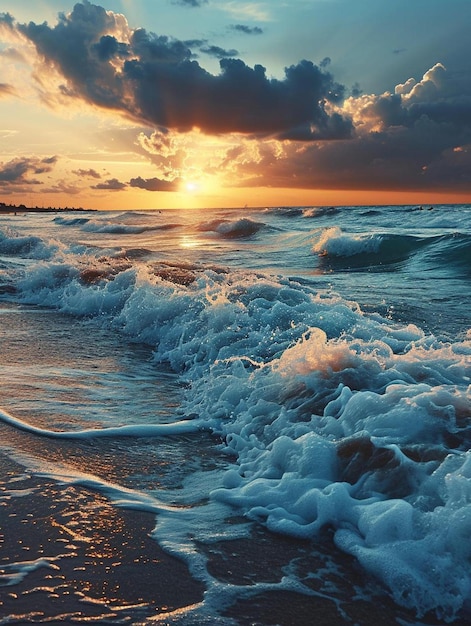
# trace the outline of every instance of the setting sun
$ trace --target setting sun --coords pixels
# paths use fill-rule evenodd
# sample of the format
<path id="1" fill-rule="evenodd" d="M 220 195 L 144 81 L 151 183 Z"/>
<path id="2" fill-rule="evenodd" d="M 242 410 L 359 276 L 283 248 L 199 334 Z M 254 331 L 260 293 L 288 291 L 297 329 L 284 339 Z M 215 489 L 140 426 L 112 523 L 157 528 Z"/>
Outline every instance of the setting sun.
<path id="1" fill-rule="evenodd" d="M 189 193 L 193 193 L 197 191 L 198 189 L 198 184 L 192 181 L 189 181 L 185 183 L 185 190 Z"/>

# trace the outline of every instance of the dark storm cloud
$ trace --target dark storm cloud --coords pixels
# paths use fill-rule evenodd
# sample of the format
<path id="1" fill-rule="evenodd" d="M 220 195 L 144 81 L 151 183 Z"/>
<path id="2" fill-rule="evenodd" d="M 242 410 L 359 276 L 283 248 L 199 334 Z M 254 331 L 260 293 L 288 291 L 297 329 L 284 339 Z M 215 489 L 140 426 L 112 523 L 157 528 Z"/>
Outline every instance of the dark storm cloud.
<path id="1" fill-rule="evenodd" d="M 432 190 L 465 191 L 471 189 L 471 123 L 466 130 L 463 126 L 451 127 L 449 123 L 441 124 L 423 116 L 409 126 L 396 126 L 358 136 L 350 140 L 307 145 L 302 151 L 295 146 L 287 147 L 282 157 L 266 147 L 257 163 L 242 160 L 235 172 L 246 185 L 259 186 L 261 180 L 269 180 L 273 186 L 319 189 L 383 190 L 402 189 L 413 191 L 424 189 Z M 229 163 L 223 162 L 222 167 L 227 167 Z"/>
<path id="2" fill-rule="evenodd" d="M 293 143 L 280 147 L 269 142 L 258 145 L 258 150 L 253 157 L 242 146 L 230 149 L 220 163 L 220 170 L 230 169 L 233 175 L 245 186 L 259 186 L 265 180 L 275 187 L 296 187 L 305 189 L 386 190 L 402 189 L 413 191 L 426 190 L 467 192 L 471 189 L 471 84 L 466 75 L 449 72 L 439 62 L 424 74 L 420 81 L 411 79 L 396 87 L 395 93 L 351 97 L 345 103 L 356 124 L 355 136 L 348 140 L 308 144 L 301 147 L 299 143 Z"/>
<path id="3" fill-rule="evenodd" d="M 263 29 L 257 26 L 253 27 L 241 24 L 235 24 L 228 26 L 231 30 L 250 35 L 259 35 L 263 34 Z"/>
<path id="4" fill-rule="evenodd" d="M 121 182 L 117 178 L 113 178 L 108 180 L 103 183 L 99 183 L 91 187 L 92 189 L 101 190 L 119 191 L 126 188 L 126 184 Z"/>
<path id="5" fill-rule="evenodd" d="M 248 67 L 243 61 L 235 59 L 224 59 L 220 61 L 221 72 L 217 77 L 208 73 L 195 62 L 186 60 L 172 66 L 137 59 L 125 62 L 123 70 L 126 80 L 133 84 L 134 103 L 139 117 L 151 123 L 182 131 L 197 127 L 208 133 L 237 132 L 256 135 L 278 135 L 288 139 L 292 135 L 299 139 L 332 138 L 330 119 L 324 108 L 324 100 L 341 99 L 344 89 L 333 81 L 331 76 L 323 72 L 310 62 L 304 61 L 287 69 L 285 80 L 268 79 L 262 66 Z M 342 136 L 348 136 L 352 128 L 348 120 L 344 120 Z M 341 125 L 335 121 L 335 138 Z"/>
<path id="6" fill-rule="evenodd" d="M 6 163 L 0 163 L 0 186 L 4 187 L 9 185 L 24 184 L 42 184 L 37 180 L 26 177 L 32 174 L 38 175 L 52 171 L 52 170 L 58 158 L 54 156 L 41 159 L 34 157 L 26 157 L 16 158 Z"/>
<path id="7" fill-rule="evenodd" d="M 33 22 L 17 26 L 18 31 L 31 41 L 46 64 L 52 64 L 64 77 L 68 82 L 67 87 L 63 87 L 63 93 L 88 100 L 99 106 L 116 108 L 117 100 L 121 92 L 114 67 L 109 62 L 119 53 L 123 53 L 122 45 L 112 36 L 108 37 L 108 33 L 116 28 L 117 24 L 116 16 L 106 12 L 103 8 L 87 2 L 83 4 L 76 4 L 70 17 L 59 13 L 57 26 L 50 28 L 47 22 L 38 25 Z M 116 52 L 110 57 L 113 45 Z"/>
<path id="8" fill-rule="evenodd" d="M 133 178 L 129 181 L 129 185 L 132 187 L 143 189 L 150 191 L 175 191 L 179 189 L 181 183 L 181 179 L 175 179 L 171 181 L 163 180 L 155 177 L 148 179 L 144 179 L 141 177 L 136 177 L 138 178 Z"/>
<path id="9" fill-rule="evenodd" d="M 98 43 L 94 44 L 93 48 L 96 52 L 98 56 L 100 61 L 108 61 L 116 56 L 120 56 L 124 57 L 128 55 L 127 47 L 123 43 L 119 43 L 115 37 L 110 35 L 106 35 L 101 37 Z"/>
<path id="10" fill-rule="evenodd" d="M 143 123 L 184 131 L 197 127 L 208 133 L 237 132 L 262 136 L 271 135 L 308 141 L 313 139 L 346 137 L 351 133 L 352 127 L 348 119 L 331 118 L 324 104 L 329 101 L 340 101 L 345 93 L 344 87 L 336 83 L 330 73 L 305 60 L 286 69 L 284 79 L 267 78 L 265 67 L 256 64 L 253 69 L 240 60 L 221 58 L 219 75 L 210 74 L 194 60 L 192 51 L 184 42 L 138 29 L 132 32 L 128 42 L 119 41 L 115 33 L 122 31 L 121 17 L 88 2 L 76 4 L 70 16 L 59 15 L 59 22 L 52 28 L 46 23 L 17 25 L 18 30 L 34 44 L 46 63 L 53 64 L 67 82 L 61 90 L 64 95 L 83 99 L 95 105 L 123 112 Z"/>

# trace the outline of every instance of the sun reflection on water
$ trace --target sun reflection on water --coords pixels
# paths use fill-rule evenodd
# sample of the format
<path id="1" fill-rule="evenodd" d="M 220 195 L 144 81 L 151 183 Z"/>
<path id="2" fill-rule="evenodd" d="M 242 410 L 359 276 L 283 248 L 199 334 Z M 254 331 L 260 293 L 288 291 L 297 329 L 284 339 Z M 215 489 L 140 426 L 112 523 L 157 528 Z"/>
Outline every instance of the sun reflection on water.
<path id="1" fill-rule="evenodd" d="M 198 237 L 192 234 L 185 234 L 187 235 L 182 235 L 179 241 L 179 247 L 186 249 L 193 249 L 201 247 L 204 243 Z"/>

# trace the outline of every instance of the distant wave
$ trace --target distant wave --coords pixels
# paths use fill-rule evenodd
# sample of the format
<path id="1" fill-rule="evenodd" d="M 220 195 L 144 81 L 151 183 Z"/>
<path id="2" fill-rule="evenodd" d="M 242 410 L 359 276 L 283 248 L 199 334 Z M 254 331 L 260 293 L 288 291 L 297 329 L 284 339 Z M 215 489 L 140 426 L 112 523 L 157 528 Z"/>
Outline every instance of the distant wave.
<path id="1" fill-rule="evenodd" d="M 89 221 L 90 218 L 82 217 L 67 218 L 61 217 L 57 217 L 53 219 L 56 224 L 57 224 L 65 226 L 76 226 L 80 225 L 85 224 Z"/>
<path id="2" fill-rule="evenodd" d="M 88 232 L 108 234 L 140 234 L 153 231 L 169 230 L 177 228 L 179 224 L 168 223 L 162 224 L 126 224 L 119 220 L 99 221 L 92 220 L 89 218 L 65 218 L 59 217 L 54 220 L 57 224 L 68 227 L 80 226 L 83 231 Z M 137 214 L 127 213 L 120 217 L 137 217 Z"/>
<path id="3" fill-rule="evenodd" d="M 308 218 L 316 218 L 336 215 L 342 210 L 338 207 L 329 206 L 331 207 L 312 207 L 304 209 L 302 213 L 303 217 Z"/>
<path id="4" fill-rule="evenodd" d="M 323 230 L 319 239 L 313 246 L 313 252 L 317 253 L 324 263 L 338 268 L 344 266 L 349 268 L 357 267 L 392 264 L 405 260 L 416 251 L 431 243 L 434 238 L 425 238 L 413 236 L 380 233 L 372 234 L 358 234 L 346 233 L 336 226 Z"/>
<path id="5" fill-rule="evenodd" d="M 134 225 L 114 223 L 106 222 L 108 223 L 101 223 L 93 221 L 90 221 L 83 226 L 83 230 L 87 232 L 114 234 L 120 234 L 124 235 L 129 234 L 141 234 L 145 232 L 158 231 L 163 228 L 159 225 Z M 171 228 L 172 226 L 166 224 L 165 229 Z"/>
<path id="6" fill-rule="evenodd" d="M 375 217 L 379 215 L 381 215 L 382 212 L 381 209 L 380 209 L 369 208 L 362 212 L 361 211 L 361 215 L 364 217 Z"/>
<path id="7" fill-rule="evenodd" d="M 293 218 L 298 217 L 303 215 L 304 208 L 300 207 L 293 207 L 290 206 L 286 207 L 273 207 L 266 209 L 266 212 L 271 213 L 275 215 L 279 215 L 283 217 Z"/>
<path id="8" fill-rule="evenodd" d="M 227 238 L 240 238 L 249 237 L 255 234 L 266 225 L 262 222 L 257 222 L 247 218 L 242 218 L 237 220 L 217 219 L 202 223 L 198 226 L 198 230 L 203 231 L 215 232 Z"/>
<path id="9" fill-rule="evenodd" d="M 147 219 L 151 216 L 155 215 L 155 212 L 151 211 L 146 212 L 136 211 L 127 211 L 117 214 L 115 218 L 117 221 L 121 221 L 124 219 L 133 218 L 131 219 L 139 218 L 143 218 Z M 160 215 L 160 211 L 156 213 Z"/>
<path id="10" fill-rule="evenodd" d="M 444 236 L 437 238 L 437 244 L 429 251 L 428 262 L 432 261 L 441 266 L 450 266 L 471 272 L 471 236 L 466 234 L 458 233 Z"/>
<path id="11" fill-rule="evenodd" d="M 135 259 L 141 259 L 151 255 L 152 254 L 152 250 L 145 248 L 129 248 L 123 250 L 114 256 L 114 258 Z"/>

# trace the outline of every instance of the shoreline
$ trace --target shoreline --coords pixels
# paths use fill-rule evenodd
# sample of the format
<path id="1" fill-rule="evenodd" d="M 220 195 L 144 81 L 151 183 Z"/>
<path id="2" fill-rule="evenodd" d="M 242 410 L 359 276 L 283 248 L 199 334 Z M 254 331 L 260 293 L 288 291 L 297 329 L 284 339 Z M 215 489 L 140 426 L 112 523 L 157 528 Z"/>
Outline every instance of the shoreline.
<path id="1" fill-rule="evenodd" d="M 10 624 L 122 623 L 197 626 L 204 622 L 243 626 L 296 626 L 327 625 L 398 626 L 440 625 L 445 623 L 430 616 L 419 619 L 410 611 L 399 606 L 359 569 L 353 557 L 339 553 L 327 536 L 315 543 L 302 541 L 274 534 L 255 524 L 248 538 L 217 541 L 199 546 L 205 556 L 209 575 L 219 585 L 238 586 L 242 592 L 230 605 L 204 615 L 205 585 L 191 575 L 186 563 L 165 552 L 152 537 L 155 521 L 154 515 L 144 511 L 116 507 L 103 495 L 76 485 L 65 485 L 52 479 L 32 473 L 0 451 L 0 468 L 5 479 L 0 486 L 3 520 L 0 536 L 0 616 Z M 306 595 L 296 590 L 263 589 L 264 583 L 270 586 L 282 580 L 286 567 L 296 567 L 301 581 L 312 594 Z M 458 626 L 468 623 L 465 619 L 456 619 L 451 624 Z M 258 582 L 262 586 L 258 592 L 250 592 Z M 2 427 L 3 434 L 8 435 L 8 427 Z"/>
<path id="2" fill-rule="evenodd" d="M 77 208 L 73 207 L 58 208 L 54 207 L 27 207 L 24 205 L 8 205 L 0 203 L 0 214 L 4 214 L 33 213 L 52 213 L 75 212 L 83 212 L 96 211 L 96 209 L 85 209 L 81 207 Z"/>

